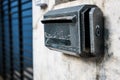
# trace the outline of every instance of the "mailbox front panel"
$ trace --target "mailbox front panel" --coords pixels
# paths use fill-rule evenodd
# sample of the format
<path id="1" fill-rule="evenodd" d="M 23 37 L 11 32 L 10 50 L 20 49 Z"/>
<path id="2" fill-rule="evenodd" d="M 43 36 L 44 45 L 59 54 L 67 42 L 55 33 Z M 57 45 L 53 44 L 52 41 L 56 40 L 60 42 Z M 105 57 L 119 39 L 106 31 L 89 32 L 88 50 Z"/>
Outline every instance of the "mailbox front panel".
<path id="1" fill-rule="evenodd" d="M 78 26 L 79 25 L 78 20 L 79 15 L 77 14 L 79 14 L 76 10 L 75 12 L 65 13 L 63 14 L 62 12 L 60 16 L 60 12 L 59 14 L 55 14 L 53 17 L 53 15 L 45 16 L 45 20 L 44 18 L 43 22 L 46 23 L 45 26 L 44 31 L 45 29 L 45 45 L 51 49 L 59 50 L 63 52 L 73 53 L 77 53 L 79 54 L 81 50 L 79 49 L 81 49 L 80 46 L 81 48 L 80 44 L 78 44 L 80 40 L 80 34 L 79 36 L 80 30 Z"/>

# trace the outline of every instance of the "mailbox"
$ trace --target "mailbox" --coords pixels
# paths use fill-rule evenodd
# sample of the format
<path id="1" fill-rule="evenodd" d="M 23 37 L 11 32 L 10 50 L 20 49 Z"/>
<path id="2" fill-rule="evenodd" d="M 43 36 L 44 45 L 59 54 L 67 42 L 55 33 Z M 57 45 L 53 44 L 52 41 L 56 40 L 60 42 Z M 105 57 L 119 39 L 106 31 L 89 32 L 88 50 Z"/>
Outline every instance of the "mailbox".
<path id="1" fill-rule="evenodd" d="M 66 8 L 54 10 L 49 11 L 44 15 L 44 19 L 41 21 L 44 25 L 44 29 L 45 45 L 47 47 L 50 49 L 60 51 L 67 54 L 81 56 L 93 57 L 102 55 L 104 52 L 104 34 L 103 15 L 101 11 L 97 6 L 93 5 L 79 5 L 81 6 L 77 6 Z"/>

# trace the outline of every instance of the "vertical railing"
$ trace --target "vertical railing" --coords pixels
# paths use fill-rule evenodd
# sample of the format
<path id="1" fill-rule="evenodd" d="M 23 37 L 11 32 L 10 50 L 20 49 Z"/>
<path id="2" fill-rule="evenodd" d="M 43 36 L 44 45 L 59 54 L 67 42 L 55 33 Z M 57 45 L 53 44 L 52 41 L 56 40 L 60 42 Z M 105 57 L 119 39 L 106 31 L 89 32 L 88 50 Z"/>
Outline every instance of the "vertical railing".
<path id="1" fill-rule="evenodd" d="M 2 35 L 3 37 L 2 32 L 2 28 L 3 22 L 2 24 L 3 20 L 2 22 L 3 18 L 2 20 L 2 1 L 0 1 L 0 75 L 4 76 L 3 75 L 3 63 L 2 65 L 3 61 L 3 54 L 2 49 L 3 51 L 2 42 Z"/>
<path id="2" fill-rule="evenodd" d="M 1 1 L 1 6 L 2 4 L 1 11 L 1 18 L 2 22 L 1 20 L 2 24 L 2 53 L 3 57 L 2 55 L 3 59 L 3 68 L 6 68 L 5 63 L 6 58 L 5 57 L 5 39 L 4 35 L 5 37 L 4 32 L 4 16 L 3 5 L 3 1 Z M 7 69 L 3 69 L 3 78 L 6 79 L 6 72 L 5 74 L 6 70 Z"/>
<path id="3" fill-rule="evenodd" d="M 13 40 L 12 35 L 12 25 L 11 12 L 11 4 L 10 0 L 8 0 L 8 7 L 9 19 L 9 37 L 10 41 L 9 39 L 10 49 L 10 66 L 11 64 L 10 69 L 10 74 L 11 78 L 10 76 L 11 79 L 9 80 L 13 80 L 13 70 L 14 72 L 13 65 L 13 50 L 12 45 L 13 47 L 13 43 L 12 38 Z"/>
<path id="4" fill-rule="evenodd" d="M 20 69 L 21 67 L 20 72 L 21 76 L 21 80 L 23 80 L 23 36 L 22 29 L 23 31 L 22 26 L 22 16 L 21 11 L 22 13 L 21 6 L 21 0 L 18 0 L 18 6 L 19 20 L 19 31 L 20 37 L 19 35 L 20 44 L 19 42 L 20 52 Z"/>
<path id="5" fill-rule="evenodd" d="M 33 80 L 33 73 L 32 52 L 32 1 L 30 0 L 3 0 L 1 1 L 0 2 L 0 32 L 1 30 L 0 42 L 3 42 L 0 45 L 1 45 L 0 50 L 2 51 L 0 51 L 2 55 L 2 72 L 4 80 Z"/>

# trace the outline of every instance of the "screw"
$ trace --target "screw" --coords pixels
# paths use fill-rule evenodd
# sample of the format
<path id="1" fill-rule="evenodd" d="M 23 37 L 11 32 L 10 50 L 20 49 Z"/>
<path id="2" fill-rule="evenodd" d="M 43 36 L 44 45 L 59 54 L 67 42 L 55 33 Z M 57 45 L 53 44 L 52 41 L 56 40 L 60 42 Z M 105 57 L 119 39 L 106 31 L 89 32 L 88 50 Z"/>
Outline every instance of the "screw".
<path id="1" fill-rule="evenodd" d="M 96 28 L 96 32 L 95 33 L 97 37 L 100 37 L 101 35 L 101 30 L 99 25 L 97 25 Z"/>

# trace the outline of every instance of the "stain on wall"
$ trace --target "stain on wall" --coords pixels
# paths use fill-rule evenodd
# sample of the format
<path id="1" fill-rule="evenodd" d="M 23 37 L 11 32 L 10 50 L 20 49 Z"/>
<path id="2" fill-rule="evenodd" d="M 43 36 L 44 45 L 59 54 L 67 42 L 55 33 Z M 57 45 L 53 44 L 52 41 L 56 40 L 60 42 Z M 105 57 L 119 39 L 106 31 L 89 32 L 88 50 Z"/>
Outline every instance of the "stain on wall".
<path id="1" fill-rule="evenodd" d="M 33 37 L 33 42 L 34 52 L 33 50 L 34 58 L 34 80 L 119 80 L 120 72 L 120 31 L 119 27 L 120 25 L 119 21 L 120 17 L 120 8 L 119 10 L 120 4 L 120 0 L 77 0 L 73 1 L 69 0 L 49 0 L 49 2 L 48 9 L 44 10 L 41 10 L 37 5 L 36 7 L 33 2 Z M 68 7 L 79 5 L 83 5 L 81 4 L 94 4 L 98 6 L 103 11 L 105 19 L 104 21 L 105 27 L 105 55 L 101 61 L 102 62 L 98 62 L 91 59 L 85 59 L 78 57 L 69 56 L 57 51 L 50 50 L 44 46 L 44 28 L 42 23 L 39 22 L 43 19 L 43 17 L 43 16 L 46 12 L 50 10 Z M 41 16 L 42 16 L 42 17 L 38 17 Z"/>

